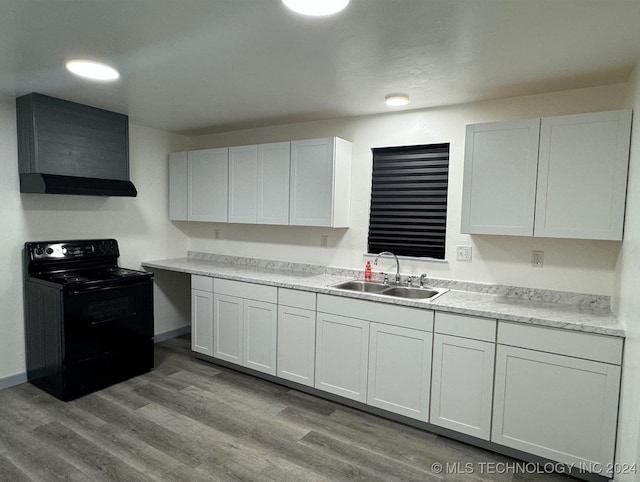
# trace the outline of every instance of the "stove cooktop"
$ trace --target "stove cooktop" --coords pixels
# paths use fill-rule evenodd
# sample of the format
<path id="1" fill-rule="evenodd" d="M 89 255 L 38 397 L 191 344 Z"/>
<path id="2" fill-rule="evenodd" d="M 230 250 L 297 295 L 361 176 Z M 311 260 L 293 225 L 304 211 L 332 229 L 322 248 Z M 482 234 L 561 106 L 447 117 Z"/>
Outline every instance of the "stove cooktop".
<path id="1" fill-rule="evenodd" d="M 153 275 L 147 272 L 117 267 L 107 268 L 87 270 L 75 270 L 52 272 L 34 273 L 33 277 L 39 279 L 55 283 L 61 285 L 77 285 L 98 284 L 106 282 L 148 278 Z"/>

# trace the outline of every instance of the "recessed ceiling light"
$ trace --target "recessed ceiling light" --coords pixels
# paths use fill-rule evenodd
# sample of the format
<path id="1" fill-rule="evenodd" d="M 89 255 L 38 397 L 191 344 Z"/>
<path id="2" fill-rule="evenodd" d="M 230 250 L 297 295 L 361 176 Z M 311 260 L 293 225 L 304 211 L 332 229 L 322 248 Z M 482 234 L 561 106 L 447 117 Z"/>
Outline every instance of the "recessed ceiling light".
<path id="1" fill-rule="evenodd" d="M 351 0 L 282 0 L 283 4 L 288 8 L 294 12 L 309 16 L 328 16 L 339 12 L 346 8 L 350 1 Z"/>
<path id="2" fill-rule="evenodd" d="M 407 95 L 393 94 L 395 95 L 389 95 L 385 97 L 385 101 L 386 105 L 395 107 L 407 105 L 409 103 L 409 99 Z"/>
<path id="3" fill-rule="evenodd" d="M 119 72 L 114 68 L 105 64 L 97 62 L 85 60 L 70 60 L 65 64 L 67 69 L 74 74 L 87 79 L 99 81 L 116 81 L 120 76 Z"/>

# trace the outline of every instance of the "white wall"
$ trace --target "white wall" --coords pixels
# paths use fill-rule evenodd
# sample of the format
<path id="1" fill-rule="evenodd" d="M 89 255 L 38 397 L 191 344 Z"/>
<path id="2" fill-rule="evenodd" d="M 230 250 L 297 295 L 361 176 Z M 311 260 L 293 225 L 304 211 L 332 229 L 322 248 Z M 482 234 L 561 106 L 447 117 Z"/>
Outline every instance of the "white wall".
<path id="1" fill-rule="evenodd" d="M 15 111 L 15 98 L 0 95 L 0 151 L 2 155 L 2 173 L 0 177 L 0 294 L 0 387 L 3 379 L 25 373 L 24 327 L 22 285 L 22 247 L 25 241 L 60 239 L 75 239 L 97 237 L 116 237 L 122 253 L 120 265 L 139 269 L 141 260 L 184 256 L 188 244 L 187 235 L 168 220 L 168 181 L 167 152 L 186 148 L 187 138 L 132 125 L 130 129 L 130 162 L 131 178 L 138 191 L 138 198 L 115 198 L 80 196 L 24 194 L 19 192 Z M 157 288 L 156 295 L 156 334 L 177 328 L 188 322 L 179 307 L 171 306 L 165 310 L 167 282 Z"/>
<path id="2" fill-rule="evenodd" d="M 616 284 L 613 310 L 627 331 L 625 344 L 619 425 L 617 459 L 619 463 L 640 464 L 640 281 L 640 126 L 639 122 L 640 108 L 640 60 L 629 83 L 629 106 L 634 109 L 634 127 L 632 133 L 624 239 L 616 267 Z M 640 481 L 640 474 L 619 475 L 616 480 Z"/>
<path id="3" fill-rule="evenodd" d="M 626 84 L 617 85 L 402 113 L 277 126 L 190 138 L 190 148 L 194 149 L 330 136 L 339 136 L 353 142 L 352 194 L 351 229 L 341 229 L 196 223 L 191 227 L 190 250 L 357 268 L 363 268 L 367 241 L 371 175 L 371 147 L 450 142 L 449 202 L 446 255 L 448 263 L 401 260 L 401 272 L 416 274 L 424 272 L 437 277 L 610 295 L 613 289 L 613 273 L 621 242 L 563 240 L 460 234 L 460 218 L 465 125 L 471 123 L 618 109 L 625 107 Z M 473 262 L 455 262 L 455 245 L 473 245 Z M 530 255 L 533 249 L 545 252 L 545 268 L 537 269 L 530 267 Z M 320 249 L 320 235 L 328 235 L 330 249 Z M 385 261 L 379 268 L 386 270 L 391 262 Z"/>

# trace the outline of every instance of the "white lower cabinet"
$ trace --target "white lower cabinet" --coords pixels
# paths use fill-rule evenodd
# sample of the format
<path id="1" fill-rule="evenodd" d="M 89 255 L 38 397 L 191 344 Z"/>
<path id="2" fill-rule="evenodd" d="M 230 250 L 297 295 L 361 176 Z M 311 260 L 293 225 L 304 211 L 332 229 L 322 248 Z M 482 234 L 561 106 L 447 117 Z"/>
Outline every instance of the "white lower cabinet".
<path id="1" fill-rule="evenodd" d="M 431 366 L 431 333 L 433 329 L 433 311 L 355 299 L 319 294 L 317 300 L 316 376 L 315 387 L 332 393 L 421 420 L 428 420 L 429 382 Z"/>
<path id="2" fill-rule="evenodd" d="M 280 288 L 278 302 L 277 364 L 277 376 L 295 382 L 312 387 L 314 386 L 315 376 L 316 317 L 316 294 L 312 293 Z"/>
<path id="3" fill-rule="evenodd" d="M 242 364 L 243 356 L 243 345 L 242 341 L 243 333 L 243 299 L 237 297 L 218 294 L 214 294 L 214 349 L 213 356 L 217 358 L 238 364 Z"/>
<path id="4" fill-rule="evenodd" d="M 369 321 L 319 312 L 317 316 L 316 357 L 316 365 L 315 388 L 361 402 L 366 402 L 367 392 L 367 377 L 369 334 Z"/>
<path id="5" fill-rule="evenodd" d="M 214 346 L 213 357 L 221 359 L 272 375 L 276 375 L 277 301 L 277 289 L 273 287 L 225 280 L 216 280 L 216 287 L 214 295 Z"/>
<path id="6" fill-rule="evenodd" d="M 197 353 L 212 356 L 213 350 L 213 278 L 195 275 L 192 275 L 191 303 L 191 319 L 192 327 L 191 332 L 192 350 Z"/>
<path id="7" fill-rule="evenodd" d="M 193 275 L 192 280 L 192 347 L 194 351 L 418 420 L 588 471 L 590 467 L 613 468 L 622 359 L 623 338 L 447 313 L 369 301 Z"/>
<path id="8" fill-rule="evenodd" d="M 432 334 L 428 332 L 371 322 L 370 327 L 367 404 L 422 421 L 427 422 L 429 415 L 429 401 Z"/>
<path id="9" fill-rule="evenodd" d="M 571 333 L 546 328 L 514 327 L 507 323 L 500 323 L 497 351 L 492 441 L 510 447 L 567 464 L 575 464 L 579 467 L 601 467 L 605 470 L 613 465 L 621 368 L 622 339 L 582 333 Z M 561 354 L 542 351 L 556 347 Z"/>
<path id="10" fill-rule="evenodd" d="M 438 312 L 435 316 L 430 423 L 486 440 L 490 440 L 493 386 L 495 348 L 496 320 Z"/>
<path id="11" fill-rule="evenodd" d="M 243 335 L 244 345 L 244 356 L 243 361 L 244 366 L 276 376 L 277 311 L 277 305 L 261 301 L 243 299 L 244 317 L 244 331 Z"/>

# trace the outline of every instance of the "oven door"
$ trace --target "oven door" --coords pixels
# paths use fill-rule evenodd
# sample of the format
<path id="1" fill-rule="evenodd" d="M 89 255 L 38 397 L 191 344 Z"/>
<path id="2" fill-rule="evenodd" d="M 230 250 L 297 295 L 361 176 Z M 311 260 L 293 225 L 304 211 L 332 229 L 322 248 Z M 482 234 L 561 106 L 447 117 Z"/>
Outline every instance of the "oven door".
<path id="1" fill-rule="evenodd" d="M 154 330 L 153 307 L 153 283 L 150 279 L 140 282 L 136 282 L 83 289 L 65 292 L 63 297 L 64 351 L 64 364 L 71 364 L 101 357 L 113 357 L 126 359 L 133 356 L 151 353 L 151 365 L 153 365 L 152 340 Z"/>

